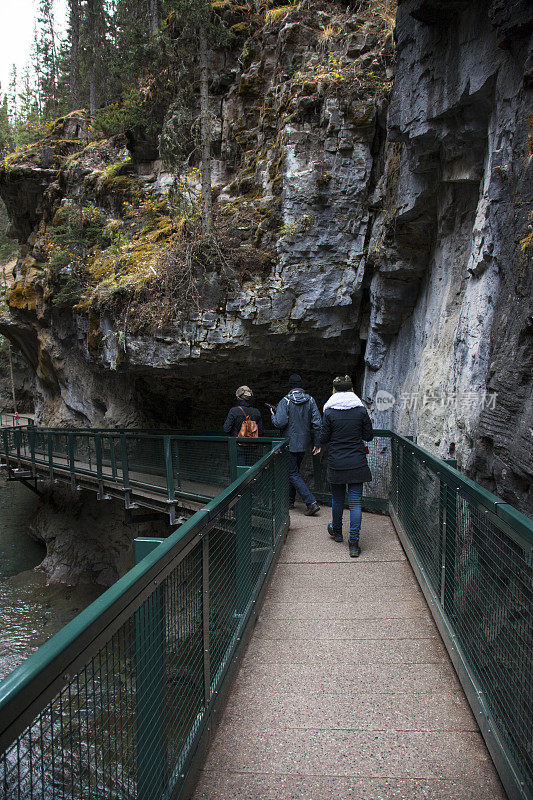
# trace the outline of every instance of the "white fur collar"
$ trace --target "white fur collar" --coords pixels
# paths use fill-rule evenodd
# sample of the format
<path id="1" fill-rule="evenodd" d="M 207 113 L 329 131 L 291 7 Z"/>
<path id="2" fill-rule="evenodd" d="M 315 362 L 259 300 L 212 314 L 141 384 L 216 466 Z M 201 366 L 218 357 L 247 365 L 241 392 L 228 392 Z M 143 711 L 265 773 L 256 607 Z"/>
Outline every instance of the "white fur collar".
<path id="1" fill-rule="evenodd" d="M 324 413 L 328 408 L 340 410 L 345 410 L 357 407 L 363 407 L 364 405 L 360 398 L 352 391 L 347 391 L 345 392 L 335 392 L 327 401 L 324 406 Z"/>

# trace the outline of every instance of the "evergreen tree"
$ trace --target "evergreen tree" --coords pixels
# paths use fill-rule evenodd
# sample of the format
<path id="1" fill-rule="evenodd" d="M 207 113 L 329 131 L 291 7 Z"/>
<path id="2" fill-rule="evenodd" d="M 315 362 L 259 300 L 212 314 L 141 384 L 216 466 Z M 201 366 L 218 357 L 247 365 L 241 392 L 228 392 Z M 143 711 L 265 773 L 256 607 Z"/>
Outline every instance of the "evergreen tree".
<path id="1" fill-rule="evenodd" d="M 86 81 L 86 98 L 88 102 L 90 119 L 94 120 L 101 101 L 105 103 L 108 99 L 107 87 L 109 82 L 108 73 L 110 57 L 109 26 L 109 19 L 107 3 L 103 0 L 86 0 L 80 26 L 80 37 L 82 61 L 82 65 Z"/>
<path id="2" fill-rule="evenodd" d="M 18 105 L 17 101 L 18 97 L 17 70 L 16 66 L 14 63 L 11 69 L 8 90 L 8 106 L 11 125 L 14 125 L 16 120 Z"/>
<path id="3" fill-rule="evenodd" d="M 37 20 L 38 30 L 36 39 L 37 57 L 39 103 L 42 117 L 47 118 L 57 115 L 58 109 L 57 86 L 58 82 L 57 65 L 57 45 L 54 22 L 53 0 L 39 0 L 38 16 Z"/>
<path id="4" fill-rule="evenodd" d="M 159 27 L 160 23 L 160 8 L 158 0 L 149 0 L 149 30 L 152 35 L 155 34 Z"/>
<path id="5" fill-rule="evenodd" d="M 183 71 L 187 71 L 192 79 L 195 65 L 199 67 L 200 118 L 201 190 L 202 234 L 207 237 L 212 236 L 213 232 L 211 151 L 212 135 L 212 119 L 209 104 L 209 67 L 208 58 L 209 46 L 225 44 L 230 38 L 221 21 L 213 14 L 209 0 L 171 0 L 170 5 L 175 15 L 176 23 L 175 28 L 180 32 L 177 38 L 179 55 Z"/>
<path id="6" fill-rule="evenodd" d="M 38 104 L 38 97 L 36 89 L 29 66 L 26 66 L 23 72 L 20 89 L 18 96 L 19 104 L 14 128 L 15 138 L 16 145 L 22 145 L 34 139 L 39 125 L 40 119 Z"/>
<path id="7" fill-rule="evenodd" d="M 68 0 L 69 8 L 69 26 L 68 37 L 70 44 L 70 100 L 71 110 L 78 110 L 81 104 L 80 83 L 80 7 L 79 0 Z"/>
<path id="8" fill-rule="evenodd" d="M 0 109 L 0 156 L 10 149 L 12 142 L 12 135 L 8 111 L 8 99 L 6 94 L 4 94 Z"/>

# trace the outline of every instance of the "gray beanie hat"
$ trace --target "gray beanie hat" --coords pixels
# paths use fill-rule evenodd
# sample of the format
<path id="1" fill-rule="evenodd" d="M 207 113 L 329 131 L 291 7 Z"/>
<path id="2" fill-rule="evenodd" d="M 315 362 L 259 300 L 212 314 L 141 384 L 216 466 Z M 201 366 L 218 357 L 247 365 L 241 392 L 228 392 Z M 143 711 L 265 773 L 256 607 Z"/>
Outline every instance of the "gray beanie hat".
<path id="1" fill-rule="evenodd" d="M 236 398 L 243 400 L 250 400 L 253 396 L 253 392 L 248 386 L 244 385 L 238 388 L 236 392 Z"/>

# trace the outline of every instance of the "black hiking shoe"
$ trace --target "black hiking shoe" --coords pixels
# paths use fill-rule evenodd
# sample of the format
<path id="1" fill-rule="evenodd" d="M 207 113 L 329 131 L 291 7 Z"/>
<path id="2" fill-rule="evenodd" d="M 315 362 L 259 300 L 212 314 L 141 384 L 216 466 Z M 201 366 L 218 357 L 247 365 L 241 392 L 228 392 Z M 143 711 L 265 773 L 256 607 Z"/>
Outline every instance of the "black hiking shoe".
<path id="1" fill-rule="evenodd" d="M 309 516 L 313 516 L 317 514 L 319 512 L 320 508 L 319 504 L 315 501 L 315 502 L 309 505 L 307 505 L 307 508 L 305 512 L 305 515 Z"/>
<path id="2" fill-rule="evenodd" d="M 342 542 L 343 538 L 342 533 L 339 533 L 334 530 L 332 523 L 329 523 L 327 529 L 329 534 L 333 539 L 336 542 Z"/>
<path id="3" fill-rule="evenodd" d="M 358 542 L 353 541 L 349 541 L 349 553 L 350 557 L 355 558 L 359 556 L 361 552 L 361 550 Z"/>

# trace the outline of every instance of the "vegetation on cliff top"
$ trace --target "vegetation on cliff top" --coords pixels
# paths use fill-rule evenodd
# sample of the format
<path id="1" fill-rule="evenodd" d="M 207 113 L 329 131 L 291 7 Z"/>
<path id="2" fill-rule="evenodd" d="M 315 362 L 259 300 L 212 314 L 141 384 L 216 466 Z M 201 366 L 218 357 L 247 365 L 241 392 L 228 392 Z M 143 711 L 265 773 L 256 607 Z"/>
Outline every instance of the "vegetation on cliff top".
<path id="1" fill-rule="evenodd" d="M 337 2 L 315 7 L 306 2 L 281 6 L 240 4 L 227 0 L 211 3 L 211 8 L 233 38 L 224 40 L 228 59 L 240 65 L 236 96 L 242 109 L 228 142 L 235 173 L 215 207 L 213 236 L 202 237 L 205 197 L 200 190 L 199 93 L 193 81 L 184 80 L 197 66 L 193 28 L 180 44 L 176 24 L 189 0 L 165 2 L 157 22 L 144 16 L 138 39 L 132 34 L 145 0 L 114 4 L 118 29 L 99 54 L 111 73 L 101 85 L 100 109 L 96 109 L 90 74 L 84 66 L 77 78 L 68 72 L 76 67 L 71 57 L 64 76 L 64 106 L 82 98 L 88 104 L 88 122 L 79 111 L 50 122 L 41 117 L 39 125 L 20 148 L 13 150 L 15 124 L 8 116 L 0 181 L 31 179 L 26 168 L 48 169 L 50 185 L 43 198 L 45 213 L 34 239 L 33 253 L 41 268 L 38 277 L 46 304 L 74 308 L 94 315 L 105 311 L 120 320 L 126 315 L 130 325 L 162 325 L 186 307 L 200 304 L 207 275 L 213 275 L 223 291 L 240 285 L 246 278 L 270 270 L 275 260 L 275 240 L 291 233 L 280 217 L 284 148 L 283 126 L 310 122 L 319 126 L 322 105 L 327 97 L 340 99 L 350 125 L 362 127 L 372 123 L 376 101 L 390 89 L 394 0 L 361 0 L 354 11 Z M 138 180 L 137 162 L 157 157 L 158 146 L 174 178 L 170 193 L 151 181 Z M 266 77 L 260 53 L 275 32 L 285 37 L 287 52 L 298 53 L 289 70 L 280 63 Z M 326 188 L 332 176 L 325 169 L 317 175 L 317 185 Z M 210 110 L 209 125 L 214 132 L 219 122 Z M 79 42 L 90 33 L 82 25 Z M 294 229 L 307 230 L 305 218 Z M 109 27 L 95 35 L 109 37 Z M 214 187 L 215 200 L 222 186 Z M 113 48 L 123 48 L 119 57 Z"/>

